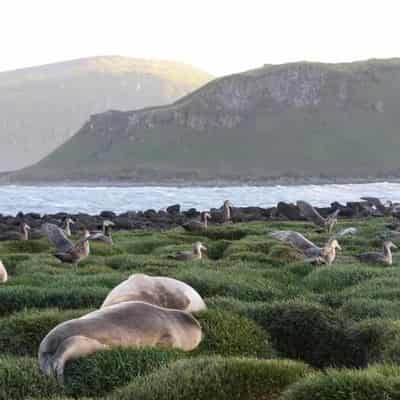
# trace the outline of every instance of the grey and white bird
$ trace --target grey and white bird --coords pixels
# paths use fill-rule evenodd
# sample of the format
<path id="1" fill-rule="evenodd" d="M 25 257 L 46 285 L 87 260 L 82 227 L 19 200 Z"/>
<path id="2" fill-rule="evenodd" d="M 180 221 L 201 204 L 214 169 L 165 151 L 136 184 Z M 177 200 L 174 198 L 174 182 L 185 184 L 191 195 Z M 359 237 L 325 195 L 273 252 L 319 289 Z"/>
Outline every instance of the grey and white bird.
<path id="1" fill-rule="evenodd" d="M 331 237 L 325 244 L 323 247 L 319 247 L 300 233 L 293 231 L 276 231 L 270 233 L 270 236 L 280 241 L 288 244 L 303 253 L 307 262 L 315 262 L 319 264 L 323 263 L 329 265 L 333 263 L 336 257 L 336 250 L 342 250 L 335 236 Z"/>
<path id="2" fill-rule="evenodd" d="M 67 238 L 64 231 L 56 225 L 50 223 L 46 223 L 41 226 L 43 231 L 47 236 L 51 243 L 53 243 L 56 248 L 56 253 L 53 255 L 64 263 L 78 264 L 81 261 L 88 257 L 90 253 L 89 240 L 100 240 L 108 244 L 112 244 L 111 240 L 102 233 L 91 234 L 88 230 L 84 229 L 82 238 L 75 244 Z"/>
<path id="3" fill-rule="evenodd" d="M 391 250 L 393 248 L 398 248 L 393 242 L 389 240 L 385 240 L 383 244 L 383 252 L 366 252 L 358 255 L 358 259 L 363 263 L 391 265 L 393 264 L 393 258 Z"/>
<path id="4" fill-rule="evenodd" d="M 177 253 L 176 254 L 174 258 L 177 260 L 184 261 L 198 260 L 202 259 L 202 251 L 207 251 L 207 248 L 200 242 L 195 242 L 192 246 L 192 251 L 181 251 Z"/>
<path id="5" fill-rule="evenodd" d="M 334 227 L 337 223 L 337 218 L 340 212 L 340 209 L 335 210 L 334 212 L 325 218 L 321 216 L 319 212 L 311 205 L 307 202 L 303 201 L 297 201 L 297 206 L 304 217 L 315 225 L 324 229 L 329 233 L 332 233 Z"/>
<path id="6" fill-rule="evenodd" d="M 201 215 L 201 219 L 200 221 L 196 220 L 193 220 L 188 222 L 183 225 L 182 225 L 185 230 L 192 233 L 202 233 L 206 231 L 207 231 L 208 225 L 208 221 L 211 217 L 211 215 L 207 212 L 203 212 Z"/>

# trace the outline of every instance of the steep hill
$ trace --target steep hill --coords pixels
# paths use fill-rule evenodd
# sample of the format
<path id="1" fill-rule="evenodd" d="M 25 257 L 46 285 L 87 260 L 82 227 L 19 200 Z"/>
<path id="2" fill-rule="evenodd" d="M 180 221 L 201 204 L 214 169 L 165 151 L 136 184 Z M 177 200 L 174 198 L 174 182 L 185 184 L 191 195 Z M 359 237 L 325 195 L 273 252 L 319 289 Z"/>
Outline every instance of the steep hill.
<path id="1" fill-rule="evenodd" d="M 112 109 L 129 110 L 169 103 L 196 89 L 211 79 L 210 75 L 193 67 L 180 63 L 165 61 L 134 59 L 114 56 L 83 59 L 0 73 L 0 171 L 21 168 L 38 161 L 69 139 L 93 113 L 103 112 Z"/>
<path id="2" fill-rule="evenodd" d="M 340 64 L 327 64 L 303 62 L 280 65 L 266 65 L 261 68 L 217 79 L 171 105 L 128 112 L 111 111 L 93 116 L 74 137 L 38 164 L 15 175 L 10 179 L 25 180 L 91 180 L 100 178 L 112 180 L 123 179 L 134 181 L 172 181 L 176 180 L 205 181 L 217 178 L 229 180 L 263 180 L 279 176 L 300 177 L 380 177 L 400 174 L 400 58 Z"/>

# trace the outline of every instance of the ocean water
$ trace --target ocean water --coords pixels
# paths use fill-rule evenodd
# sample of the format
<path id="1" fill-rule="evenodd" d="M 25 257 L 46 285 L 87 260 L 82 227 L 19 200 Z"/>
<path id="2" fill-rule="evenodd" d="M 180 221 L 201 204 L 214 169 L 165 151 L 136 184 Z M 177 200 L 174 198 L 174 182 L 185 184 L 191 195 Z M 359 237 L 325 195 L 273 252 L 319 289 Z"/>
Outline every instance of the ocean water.
<path id="1" fill-rule="evenodd" d="M 400 183 L 380 182 L 382 183 L 281 186 L 190 187 L 163 187 L 145 186 L 141 187 L 101 186 L 93 187 L 71 186 L 16 186 L 12 185 L 0 186 L 0 213 L 4 215 L 14 215 L 20 211 L 25 212 L 37 212 L 42 214 L 59 212 L 96 214 L 104 210 L 109 210 L 118 213 L 129 211 L 152 209 L 164 209 L 170 205 L 178 203 L 185 209 L 193 207 L 203 210 L 221 206 L 224 200 L 228 199 L 236 206 L 254 206 L 269 207 L 275 205 L 280 201 L 291 202 L 302 199 L 308 201 L 317 206 L 325 206 L 334 201 L 345 203 L 349 201 L 357 201 L 363 196 L 374 196 L 385 200 L 400 201 Z"/>

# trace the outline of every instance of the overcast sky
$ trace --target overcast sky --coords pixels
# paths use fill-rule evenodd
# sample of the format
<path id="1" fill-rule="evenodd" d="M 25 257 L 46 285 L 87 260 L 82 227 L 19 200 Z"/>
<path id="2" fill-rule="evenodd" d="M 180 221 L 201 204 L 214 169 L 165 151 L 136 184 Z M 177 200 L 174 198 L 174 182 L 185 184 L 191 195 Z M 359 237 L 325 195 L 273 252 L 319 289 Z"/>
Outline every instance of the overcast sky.
<path id="1" fill-rule="evenodd" d="M 96 55 L 118 55 L 142 58 L 152 58 L 182 61 L 199 67 L 215 75 L 221 75 L 253 68 L 266 63 L 279 63 L 302 60 L 334 62 L 374 58 L 400 57 L 400 1 L 389 0 L 213 0 L 0 0 L 0 71 L 7 70 Z"/>

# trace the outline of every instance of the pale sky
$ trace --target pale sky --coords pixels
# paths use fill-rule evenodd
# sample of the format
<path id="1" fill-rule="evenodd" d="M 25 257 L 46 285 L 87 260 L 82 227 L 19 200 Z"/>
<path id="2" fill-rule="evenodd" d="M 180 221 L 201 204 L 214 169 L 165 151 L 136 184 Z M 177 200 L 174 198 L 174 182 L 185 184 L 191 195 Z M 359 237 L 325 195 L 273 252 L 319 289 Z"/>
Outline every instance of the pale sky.
<path id="1" fill-rule="evenodd" d="M 84 57 L 100 55 L 117 55 L 141 58 L 152 58 L 182 61 L 199 67 L 215 75 L 222 75 L 257 67 L 267 63 L 279 63 L 303 60 L 333 62 L 377 58 L 400 57 L 400 1 L 392 0 L 224 0 L 0 0 L 0 71 L 8 70 Z"/>

